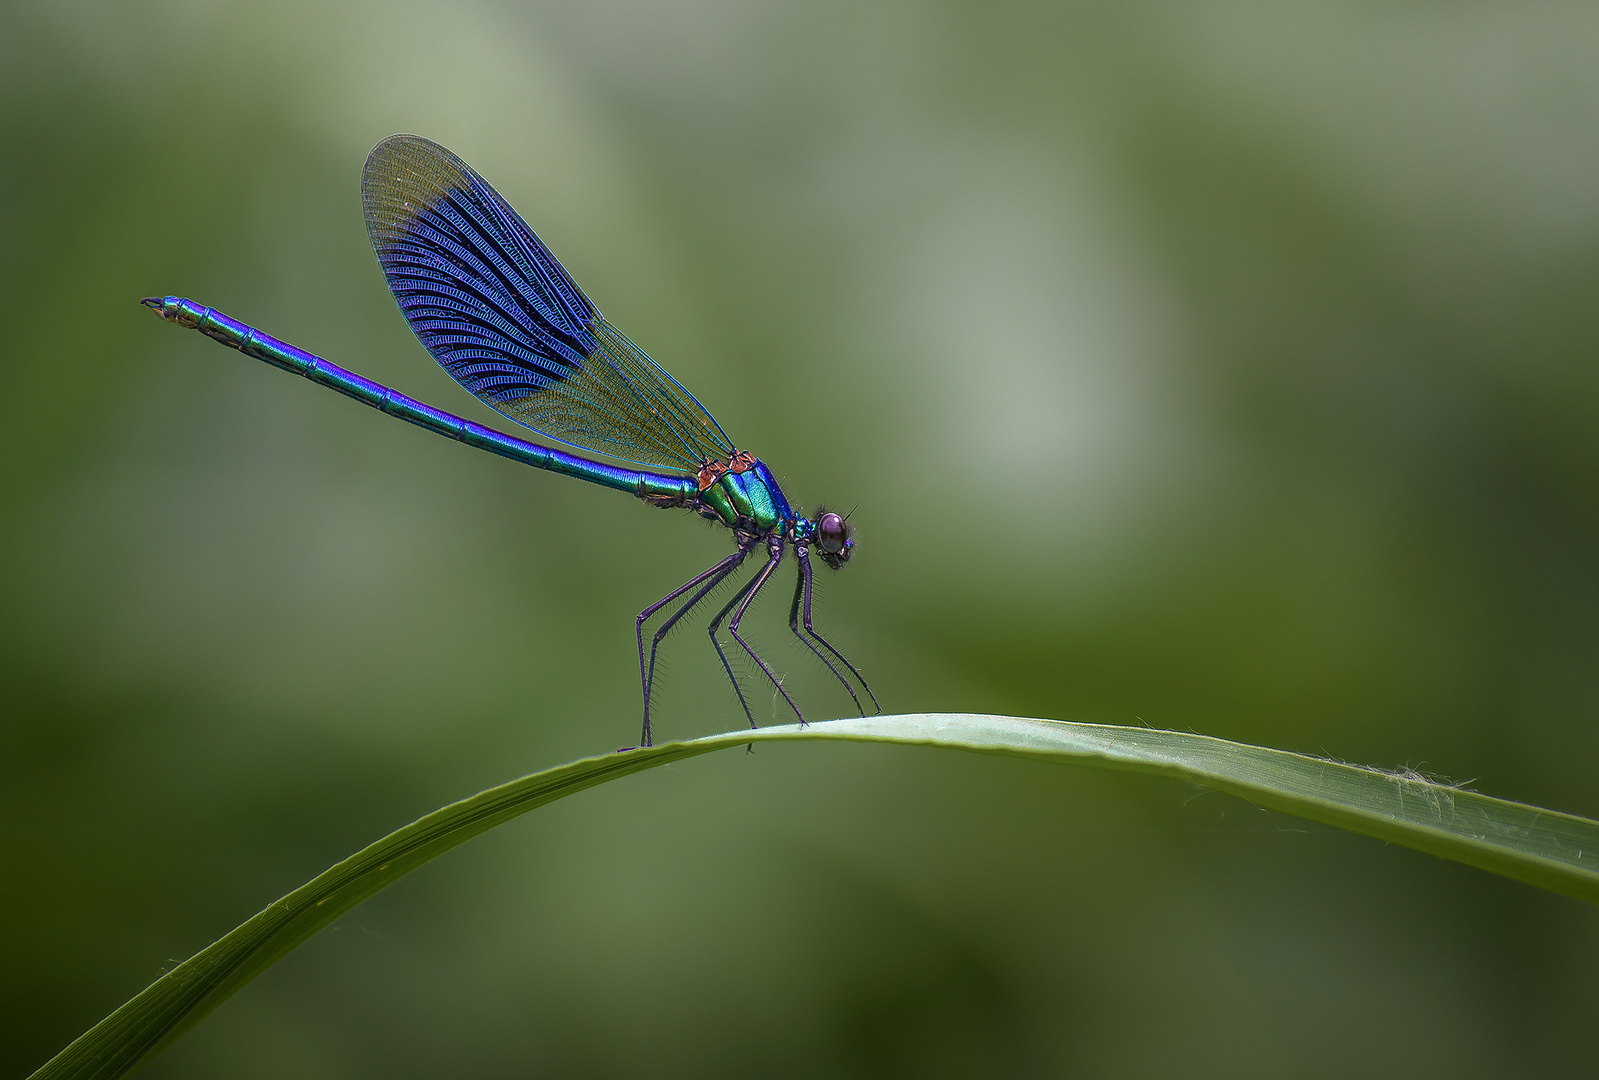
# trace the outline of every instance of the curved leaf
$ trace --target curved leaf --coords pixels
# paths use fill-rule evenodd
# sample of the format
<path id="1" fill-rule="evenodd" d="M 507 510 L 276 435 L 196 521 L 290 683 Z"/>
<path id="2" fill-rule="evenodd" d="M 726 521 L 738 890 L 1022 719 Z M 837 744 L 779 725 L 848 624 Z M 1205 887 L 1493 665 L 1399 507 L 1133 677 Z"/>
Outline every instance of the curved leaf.
<path id="1" fill-rule="evenodd" d="M 1360 767 L 1198 735 L 1156 730 L 970 714 L 925 714 L 845 720 L 737 732 L 585 759 L 521 778 L 448 805 L 390 834 L 324 872 L 167 973 L 75 1041 L 33 1075 L 37 1078 L 108 1078 L 121 1076 L 149 1060 L 220 1003 L 300 943 L 394 881 L 475 835 L 568 794 L 655 766 L 747 743 L 821 739 L 917 744 L 1158 774 L 1190 780 L 1269 808 L 1439 855 L 1594 903 L 1599 900 L 1599 822 L 1493 798 L 1405 773 Z"/>

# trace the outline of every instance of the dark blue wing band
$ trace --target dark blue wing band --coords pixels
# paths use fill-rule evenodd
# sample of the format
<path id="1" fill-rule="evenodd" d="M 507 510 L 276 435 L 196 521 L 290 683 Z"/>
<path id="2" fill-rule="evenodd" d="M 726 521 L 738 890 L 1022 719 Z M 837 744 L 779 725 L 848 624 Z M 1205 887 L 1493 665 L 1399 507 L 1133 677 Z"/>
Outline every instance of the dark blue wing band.
<path id="1" fill-rule="evenodd" d="M 690 394 L 608 324 L 539 239 L 491 187 L 449 151 L 417 136 L 401 135 L 380 142 L 369 157 L 363 176 L 363 203 L 373 245 L 399 307 L 419 339 L 455 380 L 489 406 L 554 438 L 642 463 L 674 465 L 692 470 L 707 459 L 724 459 L 734 451 L 719 427 Z"/>

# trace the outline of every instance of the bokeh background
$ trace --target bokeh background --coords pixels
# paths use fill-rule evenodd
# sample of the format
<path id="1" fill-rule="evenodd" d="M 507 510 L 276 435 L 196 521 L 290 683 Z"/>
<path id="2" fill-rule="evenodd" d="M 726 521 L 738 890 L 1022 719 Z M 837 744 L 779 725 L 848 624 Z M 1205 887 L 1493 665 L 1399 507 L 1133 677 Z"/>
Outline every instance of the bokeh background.
<path id="1" fill-rule="evenodd" d="M 518 207 L 601 307 L 774 467 L 798 503 L 857 507 L 859 558 L 824 584 L 819 617 L 893 711 L 970 710 L 1178 728 L 1464 780 L 1489 793 L 1599 815 L 1599 9 L 1591 4 L 1152 3 L 350 3 L 6 2 L 0 5 L 0 709 L 1 1071 L 22 1076 L 175 962 L 367 841 L 451 799 L 637 737 L 632 614 L 727 550 L 721 530 L 444 442 L 157 321 L 136 299 L 183 293 L 441 407 L 491 420 L 425 356 L 389 299 L 362 227 L 358 174 L 369 146 L 393 131 L 420 132 L 458 151 Z M 896 1075 L 1592 1076 L 1599 920 L 1590 906 L 1166 781 L 890 747 L 785 746 L 700 759 L 581 794 L 471 843 L 369 902 L 232 999 L 150 1069 L 153 1077 Z M 743 722 L 700 630 L 670 640 L 659 731 L 685 737 Z M 825 672 L 786 641 L 786 591 L 747 622 L 816 718 L 848 706 Z"/>

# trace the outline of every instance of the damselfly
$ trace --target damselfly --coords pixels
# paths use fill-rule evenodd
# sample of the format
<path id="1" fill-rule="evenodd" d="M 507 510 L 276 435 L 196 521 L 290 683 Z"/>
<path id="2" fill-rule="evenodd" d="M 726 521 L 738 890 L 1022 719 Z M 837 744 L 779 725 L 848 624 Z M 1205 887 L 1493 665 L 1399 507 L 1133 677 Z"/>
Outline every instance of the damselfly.
<path id="1" fill-rule="evenodd" d="M 687 509 L 731 529 L 736 550 L 638 614 L 636 632 L 644 706 L 642 746 L 652 742 L 650 706 L 659 643 L 678 622 L 738 571 L 752 552 L 764 546 L 767 561 L 720 607 L 708 626 L 709 635 L 751 727 L 757 725 L 719 635 L 722 624 L 803 723 L 804 717 L 772 667 L 740 635 L 741 619 L 792 547 L 799 569 L 789 613 L 789 628 L 835 675 L 865 715 L 847 670 L 877 708 L 875 697 L 856 667 L 812 628 L 812 550 L 833 570 L 848 562 L 856 545 L 845 517 L 818 507 L 814 520 L 795 513 L 768 467 L 748 451 L 739 450 L 691 393 L 604 319 L 530 228 L 486 181 L 448 150 L 416 135 L 395 135 L 375 146 L 363 170 L 362 196 L 369 235 L 394 297 L 415 335 L 457 383 L 500 414 L 557 442 L 666 472 L 635 471 L 522 440 L 433 408 L 182 297 L 142 299 L 167 321 L 199 330 L 219 342 L 422 427 L 507 458 L 632 494 L 655 507 Z M 652 615 L 673 607 L 645 646 L 645 628 Z"/>

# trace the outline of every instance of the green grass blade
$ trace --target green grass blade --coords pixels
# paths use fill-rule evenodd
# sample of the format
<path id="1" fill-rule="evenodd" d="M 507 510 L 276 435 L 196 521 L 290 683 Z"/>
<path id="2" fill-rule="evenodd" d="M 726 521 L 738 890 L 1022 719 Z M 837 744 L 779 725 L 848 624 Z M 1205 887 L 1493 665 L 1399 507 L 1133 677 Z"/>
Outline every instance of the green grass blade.
<path id="1" fill-rule="evenodd" d="M 980 715 L 926 714 L 847 720 L 738 732 L 582 760 L 527 776 L 446 806 L 386 836 L 292 892 L 166 974 L 79 1038 L 34 1074 L 35 1078 L 108 1078 L 121 1076 L 151 1059 L 225 999 L 313 934 L 402 876 L 485 830 L 569 794 L 655 766 L 750 742 L 841 740 L 918 744 L 1186 778 L 1269 808 L 1417 849 L 1592 902 L 1599 900 L 1599 822 L 1484 796 L 1408 774 L 1359 767 L 1203 736 L 1166 731 Z"/>

